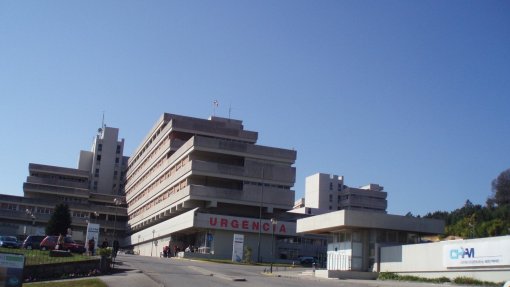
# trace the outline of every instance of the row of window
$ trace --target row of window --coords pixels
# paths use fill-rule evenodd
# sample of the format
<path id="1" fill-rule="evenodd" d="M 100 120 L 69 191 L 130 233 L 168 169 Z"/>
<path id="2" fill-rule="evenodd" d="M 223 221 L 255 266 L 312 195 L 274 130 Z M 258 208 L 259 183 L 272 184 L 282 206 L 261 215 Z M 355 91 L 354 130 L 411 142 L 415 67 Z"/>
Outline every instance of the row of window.
<path id="1" fill-rule="evenodd" d="M 130 205 L 142 199 L 155 189 L 159 185 L 165 180 L 169 178 L 172 175 L 176 173 L 179 169 L 188 164 L 189 160 L 188 156 L 177 162 L 172 166 L 171 166 L 169 170 L 161 175 L 152 183 L 140 192 L 137 196 L 130 200 Z M 167 164 L 168 159 L 162 159 L 141 179 L 134 186 L 130 188 L 129 192 L 126 192 L 126 196 L 131 192 L 137 188 L 142 184 L 146 184 L 144 182 L 149 176 L 149 175 L 162 166 Z"/>
<path id="2" fill-rule="evenodd" d="M 153 158 L 157 156 L 160 156 L 160 152 L 162 149 L 166 149 L 166 148 L 170 143 L 170 142 L 169 138 L 167 138 L 151 152 L 137 168 L 137 169 L 128 175 L 127 179 L 128 181 L 133 178 L 138 174 L 143 171 L 143 170 L 148 163 Z M 162 162 L 166 160 L 166 158 L 162 158 L 155 166 L 159 166 Z M 130 187 L 126 194 L 130 191 L 136 189 L 135 187 Z M 143 181 L 143 177 L 142 179 L 137 182 Z M 149 173 L 154 169 L 152 169 L 147 173 Z M 147 174 L 143 176 L 146 178 Z"/>
<path id="3" fill-rule="evenodd" d="M 166 127 L 167 123 L 163 123 L 163 125 L 155 132 L 150 140 L 146 143 L 144 147 L 131 161 L 128 167 L 129 170 L 141 157 L 150 146 L 154 140 L 158 137 L 162 130 Z M 136 172 L 136 173 L 139 171 L 139 167 Z M 131 175 L 134 175 L 135 173 L 134 174 Z"/>
<path id="4" fill-rule="evenodd" d="M 87 179 L 83 177 L 77 177 L 60 175 L 50 174 L 34 172 L 33 173 L 32 171 L 31 176 L 45 179 L 50 179 L 66 181 L 71 182 L 83 183 L 87 182 Z"/>
<path id="5" fill-rule="evenodd" d="M 27 210 L 32 213 L 47 214 L 51 214 L 54 210 L 51 208 L 35 206 L 20 205 L 16 204 L 8 203 L 1 203 L 0 205 L 0 209 L 4 210 L 17 211 L 23 211 Z"/>
<path id="6" fill-rule="evenodd" d="M 184 180 L 174 185 L 168 189 L 162 194 L 131 214 L 129 216 L 129 220 L 135 218 L 145 212 L 149 210 L 172 195 L 178 192 L 183 189 L 187 186 L 187 180 Z"/>

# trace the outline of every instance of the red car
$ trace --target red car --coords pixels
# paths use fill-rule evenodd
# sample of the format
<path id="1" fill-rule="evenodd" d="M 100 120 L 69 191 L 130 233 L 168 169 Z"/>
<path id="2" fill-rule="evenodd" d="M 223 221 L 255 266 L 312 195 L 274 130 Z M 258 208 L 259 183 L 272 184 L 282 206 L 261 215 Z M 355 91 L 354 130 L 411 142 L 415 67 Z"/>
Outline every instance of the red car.
<path id="1" fill-rule="evenodd" d="M 72 238 L 68 237 L 64 237 L 64 242 L 60 248 L 58 249 L 78 253 L 82 253 L 86 252 L 84 245 L 76 243 Z M 55 249 L 56 246 L 58 241 L 58 236 L 46 236 L 42 241 L 40 244 L 40 248 L 43 250 L 51 250 Z"/>

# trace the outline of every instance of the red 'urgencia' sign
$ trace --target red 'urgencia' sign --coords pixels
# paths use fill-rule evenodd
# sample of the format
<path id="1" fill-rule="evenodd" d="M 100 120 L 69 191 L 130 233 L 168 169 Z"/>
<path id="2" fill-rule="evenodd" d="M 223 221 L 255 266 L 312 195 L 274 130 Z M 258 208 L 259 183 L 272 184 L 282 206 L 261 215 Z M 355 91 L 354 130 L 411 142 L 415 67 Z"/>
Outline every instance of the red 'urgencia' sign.
<path id="1" fill-rule="evenodd" d="M 271 231 L 271 222 L 265 222 L 259 223 L 259 220 L 249 220 L 243 219 L 241 220 L 224 218 L 220 217 L 215 217 L 211 216 L 209 219 L 209 226 L 212 227 L 229 228 L 238 230 L 257 231 L 261 228 L 262 231 L 267 232 Z M 273 227 L 275 232 L 286 234 L 286 227 L 285 223 L 279 223 Z"/>

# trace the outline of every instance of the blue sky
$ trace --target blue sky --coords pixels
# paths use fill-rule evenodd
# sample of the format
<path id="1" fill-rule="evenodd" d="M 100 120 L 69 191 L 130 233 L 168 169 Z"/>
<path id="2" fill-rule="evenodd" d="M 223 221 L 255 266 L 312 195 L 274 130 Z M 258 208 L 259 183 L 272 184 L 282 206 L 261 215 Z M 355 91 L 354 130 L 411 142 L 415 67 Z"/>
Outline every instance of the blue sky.
<path id="1" fill-rule="evenodd" d="M 213 100 L 219 100 L 216 115 L 233 118 L 244 120 L 245 129 L 259 131 L 259 144 L 298 150 L 296 196 L 303 196 L 305 176 L 319 172 L 344 175 L 349 186 L 380 183 L 388 193 L 389 212 L 423 214 L 430 211 L 458 209 L 467 199 L 482 205 L 490 194 L 490 182 L 502 171 L 509 168 L 510 124 L 510 1 L 274 1 L 0 1 L 0 131 L 3 137 L 0 152 L 1 193 L 21 195 L 30 162 L 76 168 L 80 150 L 89 150 L 104 111 L 107 125 L 120 128 L 120 136 L 126 140 L 125 151 L 130 155 L 163 112 L 206 118 L 213 113 Z"/>

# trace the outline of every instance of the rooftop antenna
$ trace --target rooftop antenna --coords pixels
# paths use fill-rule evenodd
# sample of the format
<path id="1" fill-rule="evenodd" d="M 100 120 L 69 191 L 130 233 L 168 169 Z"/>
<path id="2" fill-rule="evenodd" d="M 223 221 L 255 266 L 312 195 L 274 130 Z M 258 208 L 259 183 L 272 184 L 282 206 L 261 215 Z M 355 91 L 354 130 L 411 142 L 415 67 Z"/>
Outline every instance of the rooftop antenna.
<path id="1" fill-rule="evenodd" d="M 214 100 L 213 103 L 213 116 L 215 117 L 216 108 L 219 106 L 219 102 L 216 100 Z"/>
<path id="2" fill-rule="evenodd" d="M 231 112 L 232 108 L 231 107 L 231 103 L 229 106 L 229 116 L 228 117 L 230 121 L 231 118 Z"/>
<path id="3" fill-rule="evenodd" d="M 102 121 L 101 126 L 98 130 L 98 135 L 101 135 L 103 131 L 104 125 L 105 127 L 104 120 L 104 110 L 102 116 Z"/>

